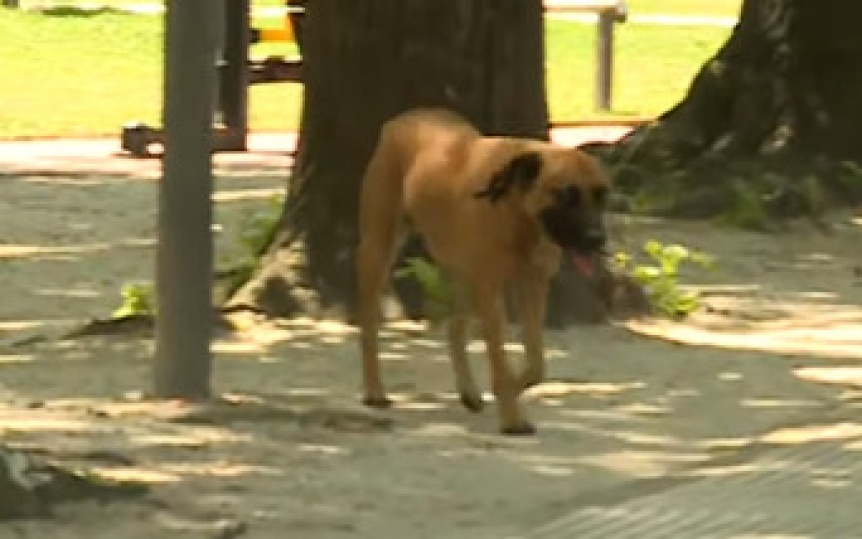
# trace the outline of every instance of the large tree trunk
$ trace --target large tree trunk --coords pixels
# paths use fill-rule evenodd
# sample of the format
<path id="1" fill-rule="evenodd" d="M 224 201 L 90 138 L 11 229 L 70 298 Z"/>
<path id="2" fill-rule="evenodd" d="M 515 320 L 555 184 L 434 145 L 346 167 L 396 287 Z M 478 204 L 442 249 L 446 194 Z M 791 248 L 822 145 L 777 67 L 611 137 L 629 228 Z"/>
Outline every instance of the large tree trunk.
<path id="1" fill-rule="evenodd" d="M 354 296 L 354 247 L 357 241 L 358 187 L 381 125 L 399 112 L 418 106 L 444 106 L 460 112 L 486 133 L 548 138 L 548 120 L 544 81 L 543 18 L 541 0 L 460 0 L 448 3 L 437 0 L 364 0 L 360 2 L 316 0 L 307 4 L 303 47 L 306 89 L 297 160 L 280 225 L 266 254 L 259 274 L 235 294 L 228 307 L 250 308 L 273 316 L 291 316 L 301 312 L 331 316 L 349 316 Z M 409 312 L 419 308 L 418 297 L 402 287 L 400 291 Z M 414 253 L 422 248 L 413 243 L 406 248 Z"/>
<path id="2" fill-rule="evenodd" d="M 842 199 L 862 193 L 862 176 L 851 182 L 842 181 L 840 161 L 862 161 L 862 4 L 856 0 L 744 0 L 740 20 L 726 44 L 696 75 L 684 100 L 653 123 L 639 129 L 618 144 L 601 151 L 618 165 L 618 184 L 624 190 L 635 191 L 659 185 L 654 211 L 698 217 L 725 212 L 739 202 L 740 188 L 761 200 L 767 209 L 787 215 L 812 210 L 814 196 L 810 182 L 799 182 L 800 178 L 817 178 L 820 185 Z"/>

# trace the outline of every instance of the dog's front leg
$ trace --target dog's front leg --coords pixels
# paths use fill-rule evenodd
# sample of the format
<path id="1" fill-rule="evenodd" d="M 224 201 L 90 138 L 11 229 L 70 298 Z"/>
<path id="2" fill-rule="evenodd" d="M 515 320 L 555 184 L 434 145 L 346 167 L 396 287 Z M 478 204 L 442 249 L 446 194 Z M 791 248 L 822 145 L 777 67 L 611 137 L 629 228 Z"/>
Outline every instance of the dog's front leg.
<path id="1" fill-rule="evenodd" d="M 520 390 L 505 356 L 504 347 L 505 312 L 502 300 L 502 286 L 495 286 L 488 283 L 484 283 L 474 288 L 474 301 L 476 305 L 476 311 L 480 319 L 490 367 L 491 384 L 497 403 L 501 433 L 511 435 L 526 435 L 535 433 L 535 428 L 525 417 L 518 401 Z"/>
<path id="2" fill-rule="evenodd" d="M 519 301 L 522 320 L 522 341 L 524 346 L 526 363 L 523 371 L 518 378 L 518 386 L 521 391 L 544 381 L 546 369 L 544 358 L 544 352 L 543 333 L 549 281 L 545 276 L 532 272 L 519 279 L 518 286 Z"/>
<path id="3" fill-rule="evenodd" d="M 453 368 L 456 390 L 464 407 L 471 411 L 478 412 L 482 410 L 484 406 L 481 393 L 478 388 L 468 361 L 466 346 L 467 342 L 467 334 L 469 319 L 468 306 L 464 291 L 456 283 L 453 287 L 453 313 L 448 325 L 448 332 L 449 350 Z"/>

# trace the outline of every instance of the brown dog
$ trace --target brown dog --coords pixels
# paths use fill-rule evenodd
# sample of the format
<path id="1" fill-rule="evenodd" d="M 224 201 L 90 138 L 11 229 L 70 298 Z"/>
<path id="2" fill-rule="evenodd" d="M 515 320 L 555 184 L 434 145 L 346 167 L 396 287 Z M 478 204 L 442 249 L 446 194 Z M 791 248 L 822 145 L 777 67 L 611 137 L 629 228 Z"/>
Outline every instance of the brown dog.
<path id="1" fill-rule="evenodd" d="M 522 411 L 517 399 L 524 389 L 544 379 L 543 337 L 544 314 L 550 279 L 556 273 L 564 252 L 586 272 L 605 245 L 605 233 L 602 218 L 609 183 L 595 160 L 580 151 L 534 140 L 484 136 L 455 114 L 442 110 L 413 110 L 385 123 L 363 181 L 360 202 L 360 241 L 357 256 L 360 331 L 364 376 L 364 404 L 379 407 L 390 405 L 380 379 L 378 354 L 379 298 L 408 227 L 421 235 L 428 251 L 452 281 L 455 292 L 456 312 L 449 325 L 449 342 L 456 387 L 463 405 L 474 412 L 482 409 L 482 399 L 467 361 L 466 349 L 468 308 L 479 317 L 489 359 L 492 389 L 498 404 L 501 432 L 508 434 L 530 434 L 536 431 Z M 522 317 L 526 369 L 514 377 L 503 350 L 505 324 L 504 289 L 513 284 Z"/>

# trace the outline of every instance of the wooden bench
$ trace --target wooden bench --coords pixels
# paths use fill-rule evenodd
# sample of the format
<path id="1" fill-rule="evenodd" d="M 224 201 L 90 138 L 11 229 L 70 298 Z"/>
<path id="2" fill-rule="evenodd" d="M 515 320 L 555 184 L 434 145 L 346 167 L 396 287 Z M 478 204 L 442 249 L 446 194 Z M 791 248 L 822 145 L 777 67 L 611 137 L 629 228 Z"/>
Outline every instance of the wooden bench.
<path id="1" fill-rule="evenodd" d="M 546 13 L 574 14 L 583 13 L 597 14 L 596 65 L 596 73 L 595 105 L 598 110 L 607 111 L 611 109 L 612 99 L 614 36 L 614 24 L 627 21 L 628 10 L 624 0 L 544 0 L 544 8 Z"/>
<path id="2" fill-rule="evenodd" d="M 261 60 L 249 58 L 247 59 L 250 70 L 248 84 L 254 84 L 276 82 L 292 82 L 301 83 L 303 79 L 303 65 L 302 54 L 304 6 L 306 0 L 287 0 L 285 7 L 282 24 L 278 27 L 251 28 L 249 44 L 278 42 L 296 44 L 299 55 L 288 60 L 281 56 L 271 56 Z"/>
<path id="3" fill-rule="evenodd" d="M 281 27 L 259 29 L 251 27 L 251 0 L 220 0 L 224 2 L 217 24 L 223 26 L 223 32 L 219 37 L 221 54 L 217 64 L 217 94 L 213 135 L 213 151 L 243 151 L 247 150 L 248 120 L 249 85 L 278 82 L 303 82 L 303 64 L 301 56 L 303 31 L 302 22 L 305 0 L 285 0 L 285 14 Z M 121 134 L 121 147 L 135 157 L 146 157 L 152 155 L 151 147 L 164 145 L 164 130 L 138 122 L 134 122 L 123 126 Z M 294 42 L 301 53 L 295 59 L 273 56 L 261 59 L 251 59 L 249 51 L 250 45 L 260 42 Z"/>
<path id="4" fill-rule="evenodd" d="M 286 0 L 285 18 L 281 27 L 261 29 L 251 28 L 250 0 L 223 0 L 225 4 L 222 22 L 225 26 L 223 55 L 219 65 L 218 103 L 217 112 L 221 119 L 221 125 L 214 130 L 214 151 L 241 151 L 246 149 L 248 126 L 248 85 L 254 84 L 289 81 L 302 82 L 302 46 L 303 36 L 302 19 L 306 0 Z M 592 13 L 598 15 L 596 104 L 599 110 L 609 110 L 611 106 L 613 47 L 613 24 L 625 21 L 627 14 L 624 0 L 543 0 L 546 13 Z M 135 156 L 148 156 L 151 143 L 163 144 L 163 131 L 138 122 L 123 126 L 121 147 Z M 298 58 L 287 59 L 275 57 L 256 60 L 249 58 L 249 46 L 255 42 L 296 42 L 300 53 Z"/>
<path id="5" fill-rule="evenodd" d="M 628 14 L 627 7 L 624 0 L 543 0 L 545 13 L 574 14 L 586 13 L 597 15 L 596 77 L 595 103 L 598 110 L 607 111 L 611 109 L 612 101 L 614 36 L 614 24 L 626 22 Z M 260 41 L 264 42 L 271 41 L 292 42 L 297 41 L 298 17 L 302 13 L 305 1 L 294 0 L 287 3 L 284 25 L 280 28 L 256 30 L 254 42 Z M 278 71 L 279 65 L 274 66 L 273 74 L 269 76 L 268 66 L 262 65 L 253 70 L 251 83 L 289 80 L 301 83 L 301 59 L 293 65 Z"/>

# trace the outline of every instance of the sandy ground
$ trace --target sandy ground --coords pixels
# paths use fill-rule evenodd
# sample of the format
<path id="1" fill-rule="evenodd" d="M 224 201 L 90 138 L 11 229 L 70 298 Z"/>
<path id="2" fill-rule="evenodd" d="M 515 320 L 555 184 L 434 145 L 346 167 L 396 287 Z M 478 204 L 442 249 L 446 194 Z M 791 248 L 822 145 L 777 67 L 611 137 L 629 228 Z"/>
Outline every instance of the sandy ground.
<path id="1" fill-rule="evenodd" d="M 703 290 L 705 308 L 683 324 L 649 320 L 628 326 L 588 327 L 548 333 L 549 382 L 531 390 L 524 400 L 540 431 L 534 438 L 513 439 L 497 436 L 493 407 L 478 415 L 462 410 L 455 399 L 440 333 L 404 326 L 391 327 L 385 337 L 385 376 L 399 403 L 390 412 L 370 412 L 357 405 L 358 371 L 354 329 L 334 324 L 293 321 L 256 328 L 244 335 L 216 340 L 214 386 L 234 404 L 200 411 L 175 403 L 149 403 L 138 397 L 149 385 L 152 342 L 129 336 L 21 343 L 28 335 L 56 335 L 87 318 L 107 316 L 118 303 L 122 283 L 151 278 L 158 162 L 107 158 L 104 142 L 38 150 L 23 145 L 0 152 L 0 281 L 5 286 L 0 312 L 0 438 L 4 443 L 35 448 L 71 464 L 84 464 L 96 473 L 146 482 L 154 486 L 147 499 L 105 507 L 90 503 L 62 506 L 53 519 L 0 525 L 0 537 L 160 538 L 175 533 L 182 537 L 445 538 L 527 537 L 546 522 L 599 499 L 612 503 L 659 490 L 727 455 L 745 456 L 746 449 L 790 428 L 857 416 L 862 376 L 862 262 L 859 257 L 860 225 L 849 212 L 833 216 L 828 235 L 801 223 L 776 236 L 747 233 L 704 224 L 615 218 L 615 238 L 621 245 L 636 246 L 647 237 L 680 242 L 713 254 L 719 262 L 713 272 L 695 272 L 685 280 Z M 271 148 L 249 156 L 218 156 L 217 239 L 221 258 L 236 250 L 235 233 L 250 213 L 281 187 L 289 157 Z M 474 366 L 484 373 L 481 345 L 476 341 Z M 521 352 L 513 340 L 512 358 Z"/>

